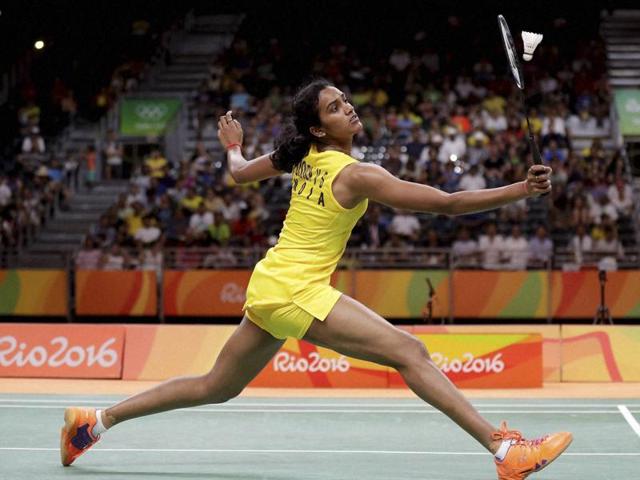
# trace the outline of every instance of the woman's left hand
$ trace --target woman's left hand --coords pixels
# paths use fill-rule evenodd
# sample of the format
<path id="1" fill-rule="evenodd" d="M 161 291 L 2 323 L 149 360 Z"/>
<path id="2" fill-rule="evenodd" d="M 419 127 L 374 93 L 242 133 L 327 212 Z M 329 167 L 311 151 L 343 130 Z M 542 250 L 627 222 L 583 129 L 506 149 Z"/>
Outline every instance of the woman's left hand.
<path id="1" fill-rule="evenodd" d="M 525 182 L 526 189 L 529 195 L 534 196 L 542 195 L 551 191 L 551 182 L 550 177 L 552 170 L 550 167 L 542 165 L 534 165 L 529 168 Z"/>
<path id="2" fill-rule="evenodd" d="M 218 137 L 224 148 L 232 144 L 237 144 L 242 145 L 243 137 L 243 131 L 239 122 L 232 117 L 232 112 L 228 111 L 225 115 L 219 118 L 218 127 Z"/>

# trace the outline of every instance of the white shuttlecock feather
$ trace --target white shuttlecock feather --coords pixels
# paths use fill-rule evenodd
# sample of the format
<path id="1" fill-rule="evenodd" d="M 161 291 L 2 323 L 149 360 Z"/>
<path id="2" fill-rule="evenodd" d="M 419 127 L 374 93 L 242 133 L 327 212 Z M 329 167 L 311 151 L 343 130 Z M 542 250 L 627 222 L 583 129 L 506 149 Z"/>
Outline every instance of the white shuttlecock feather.
<path id="1" fill-rule="evenodd" d="M 536 48 L 543 39 L 543 35 L 526 31 L 522 31 L 522 36 L 524 47 L 524 52 L 523 57 L 525 61 L 530 61 Z"/>

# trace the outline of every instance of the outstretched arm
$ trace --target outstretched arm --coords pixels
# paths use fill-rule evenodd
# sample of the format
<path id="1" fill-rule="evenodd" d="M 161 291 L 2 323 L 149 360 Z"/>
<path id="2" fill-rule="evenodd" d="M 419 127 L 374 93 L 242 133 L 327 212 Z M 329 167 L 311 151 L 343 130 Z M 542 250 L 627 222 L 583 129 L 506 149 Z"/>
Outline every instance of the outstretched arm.
<path id="1" fill-rule="evenodd" d="M 450 194 L 426 185 L 400 180 L 378 165 L 366 163 L 359 163 L 348 169 L 348 174 L 345 179 L 351 191 L 360 198 L 367 198 L 392 207 L 407 210 L 448 215 L 460 215 L 494 209 L 516 201 L 550 191 L 551 187 L 549 178 L 551 168 L 540 165 L 534 165 L 529 169 L 526 180 L 502 187 L 482 190 L 461 191 Z"/>
<path id="2" fill-rule="evenodd" d="M 218 137 L 222 145 L 227 151 L 227 164 L 230 173 L 235 182 L 240 184 L 253 182 L 279 175 L 283 173 L 274 167 L 271 161 L 271 154 L 263 155 L 252 160 L 247 161 L 244 157 L 241 150 L 243 135 L 242 127 L 238 121 L 232 118 L 231 111 L 227 111 L 226 115 L 220 117 L 218 124 Z"/>

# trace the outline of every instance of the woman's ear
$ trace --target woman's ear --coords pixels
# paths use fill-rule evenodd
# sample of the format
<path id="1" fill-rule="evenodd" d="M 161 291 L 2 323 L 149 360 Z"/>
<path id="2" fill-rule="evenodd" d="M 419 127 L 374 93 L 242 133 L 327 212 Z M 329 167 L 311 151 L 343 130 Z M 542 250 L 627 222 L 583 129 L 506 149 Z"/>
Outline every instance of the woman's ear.
<path id="1" fill-rule="evenodd" d="M 323 130 L 317 127 L 310 127 L 309 132 L 316 137 L 324 137 L 326 134 Z"/>

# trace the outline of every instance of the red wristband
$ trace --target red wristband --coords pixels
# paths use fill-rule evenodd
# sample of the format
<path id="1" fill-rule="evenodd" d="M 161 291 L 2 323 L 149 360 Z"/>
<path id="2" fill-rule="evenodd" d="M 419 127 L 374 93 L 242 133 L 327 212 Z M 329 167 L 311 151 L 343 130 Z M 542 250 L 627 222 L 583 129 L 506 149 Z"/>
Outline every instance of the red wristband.
<path id="1" fill-rule="evenodd" d="M 241 144 L 239 143 L 231 143 L 225 146 L 226 150 L 228 150 L 232 148 L 238 146 L 236 147 L 241 147 Z"/>

